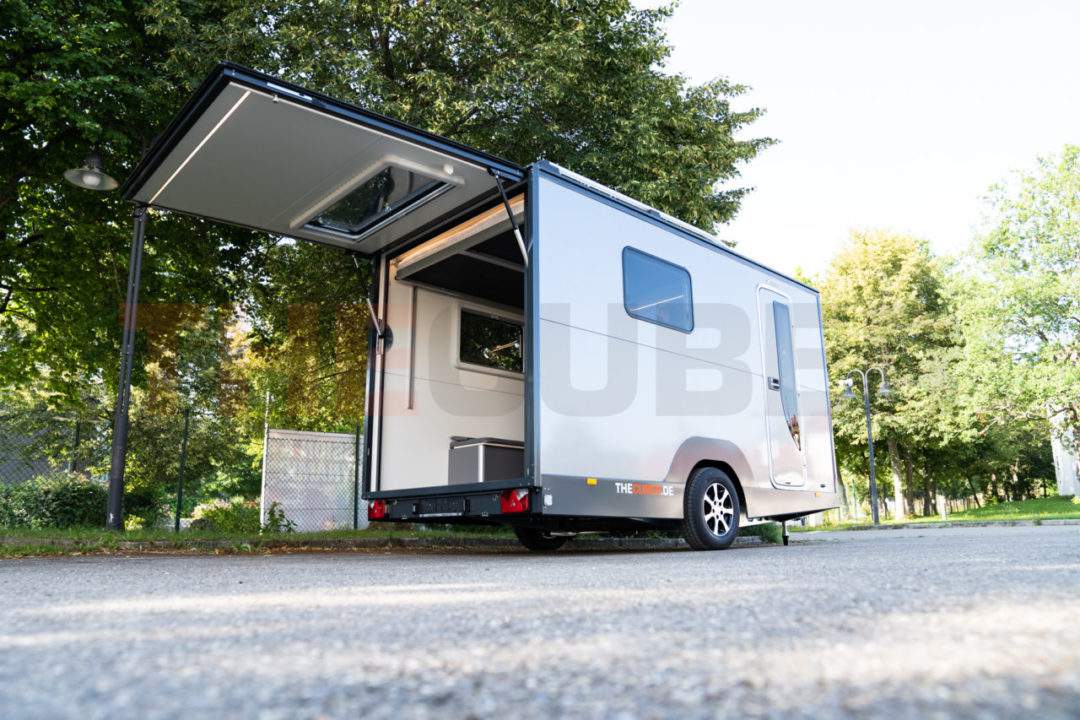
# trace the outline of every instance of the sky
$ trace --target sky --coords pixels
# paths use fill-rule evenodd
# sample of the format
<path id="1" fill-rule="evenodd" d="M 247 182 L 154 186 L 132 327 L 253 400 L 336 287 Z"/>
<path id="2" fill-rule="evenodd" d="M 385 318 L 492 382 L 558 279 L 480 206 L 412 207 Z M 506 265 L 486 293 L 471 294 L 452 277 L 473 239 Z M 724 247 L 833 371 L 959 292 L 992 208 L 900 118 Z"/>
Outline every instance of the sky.
<path id="1" fill-rule="evenodd" d="M 822 273 L 853 229 L 882 228 L 924 237 L 936 253 L 960 253 L 968 246 L 984 214 L 986 189 L 1014 171 L 1032 167 L 1037 157 L 1057 152 L 1066 142 L 1080 143 L 1080 0 L 952 0 L 891 2 L 860 0 L 763 0 L 737 3 L 718 0 L 683 0 L 666 26 L 673 52 L 665 69 L 699 83 L 721 75 L 753 89 L 734 103 L 737 110 L 757 106 L 767 111 L 743 136 L 769 136 L 780 140 L 749 163 L 733 186 L 753 186 L 734 222 L 718 228 L 719 237 L 737 242 L 737 250 L 784 272 Z M 665 3 L 637 0 L 638 7 L 654 7 Z"/>

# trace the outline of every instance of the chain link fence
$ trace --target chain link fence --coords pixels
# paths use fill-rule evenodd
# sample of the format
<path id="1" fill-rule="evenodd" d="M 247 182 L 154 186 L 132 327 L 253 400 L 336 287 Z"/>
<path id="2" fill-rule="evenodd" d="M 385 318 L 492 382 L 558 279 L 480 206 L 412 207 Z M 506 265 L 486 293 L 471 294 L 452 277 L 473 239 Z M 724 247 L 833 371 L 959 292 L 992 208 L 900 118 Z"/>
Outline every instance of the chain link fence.
<path id="1" fill-rule="evenodd" d="M 92 420 L 80 420 L 37 412 L 13 412 L 0 406 L 0 484 L 18 484 L 39 476 L 62 470 L 83 472 L 104 460 L 104 444 L 108 434 L 108 424 Z"/>
<path id="2" fill-rule="evenodd" d="M 367 525 L 366 513 L 359 505 L 360 469 L 357 463 L 358 451 L 364 437 L 359 434 L 314 432 L 276 429 L 267 429 L 265 439 L 260 510 L 262 524 L 266 526 L 271 508 L 275 503 L 298 532 L 313 532 L 337 529 L 363 528 Z"/>

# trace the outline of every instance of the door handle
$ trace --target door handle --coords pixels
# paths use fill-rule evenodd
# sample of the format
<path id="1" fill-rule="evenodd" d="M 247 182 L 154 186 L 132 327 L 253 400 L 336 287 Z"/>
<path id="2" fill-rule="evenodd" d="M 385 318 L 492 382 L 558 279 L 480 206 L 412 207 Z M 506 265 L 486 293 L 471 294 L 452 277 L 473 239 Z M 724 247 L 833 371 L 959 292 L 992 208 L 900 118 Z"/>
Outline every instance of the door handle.
<path id="1" fill-rule="evenodd" d="M 775 377 L 767 377 L 767 385 L 770 390 L 779 390 L 781 386 L 780 380 Z"/>

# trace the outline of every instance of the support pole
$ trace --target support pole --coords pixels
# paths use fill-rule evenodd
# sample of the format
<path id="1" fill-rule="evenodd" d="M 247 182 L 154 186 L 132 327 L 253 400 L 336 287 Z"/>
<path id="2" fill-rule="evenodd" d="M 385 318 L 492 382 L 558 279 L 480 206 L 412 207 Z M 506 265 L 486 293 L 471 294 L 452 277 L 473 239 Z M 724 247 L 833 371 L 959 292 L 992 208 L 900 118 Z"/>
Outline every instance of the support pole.
<path id="1" fill-rule="evenodd" d="M 880 524 L 878 502 L 878 492 L 876 480 L 874 445 L 872 429 L 872 421 L 868 380 L 868 373 L 862 375 L 864 391 L 863 395 L 866 426 L 868 440 L 869 462 L 869 486 L 872 521 L 874 525 Z"/>
<path id="2" fill-rule="evenodd" d="M 107 517 L 107 529 L 122 530 L 124 526 L 123 517 L 123 497 L 129 421 L 130 387 L 135 337 L 137 307 L 142 265 L 146 216 L 147 209 L 145 205 L 137 205 L 133 213 L 133 232 L 129 263 L 129 273 L 125 300 L 123 333 L 116 405 L 114 413 L 108 490 Z"/>
<path id="3" fill-rule="evenodd" d="M 78 419 L 76 419 L 74 427 L 74 434 L 72 454 L 69 469 L 72 473 L 77 472 L 78 464 L 78 456 L 80 444 L 80 423 Z"/>
<path id="4" fill-rule="evenodd" d="M 353 530 L 359 529 L 359 511 L 361 488 L 360 476 L 361 444 L 361 424 L 357 422 L 354 440 L 354 487 L 353 510 Z"/>
<path id="5" fill-rule="evenodd" d="M 189 435 L 190 413 L 190 407 L 184 409 L 184 424 L 179 465 L 174 526 L 174 532 L 179 533 L 180 531 L 183 498 L 184 480 Z"/>

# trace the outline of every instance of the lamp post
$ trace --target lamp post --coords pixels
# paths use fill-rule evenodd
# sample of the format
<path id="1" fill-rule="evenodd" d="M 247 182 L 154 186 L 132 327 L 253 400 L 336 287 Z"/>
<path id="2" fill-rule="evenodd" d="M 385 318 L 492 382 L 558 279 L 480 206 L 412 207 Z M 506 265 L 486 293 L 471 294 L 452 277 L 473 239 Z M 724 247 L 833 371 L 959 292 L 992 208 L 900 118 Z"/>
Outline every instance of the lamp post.
<path id="1" fill-rule="evenodd" d="M 874 366 L 865 371 L 856 369 L 845 380 L 844 398 L 852 400 L 857 399 L 853 390 L 855 375 L 862 379 L 864 408 L 869 455 L 869 485 L 872 522 L 876 525 L 880 524 L 878 505 L 878 495 L 876 479 L 873 432 L 869 388 L 869 376 L 876 370 L 882 378 L 878 393 L 882 396 L 888 396 L 891 392 L 884 369 L 878 366 Z"/>
<path id="2" fill-rule="evenodd" d="M 133 233 L 129 264 L 129 270 L 124 309 L 124 319 L 117 398 L 114 414 L 107 505 L 107 529 L 123 530 L 123 507 L 124 479 L 129 421 L 130 385 L 135 335 L 136 309 L 141 278 L 146 212 L 146 205 L 137 205 L 133 213 Z M 64 178 L 69 182 L 81 188 L 98 191 L 108 191 L 117 188 L 117 182 L 102 170 L 101 155 L 93 150 L 85 160 L 83 166 L 65 171 Z"/>

